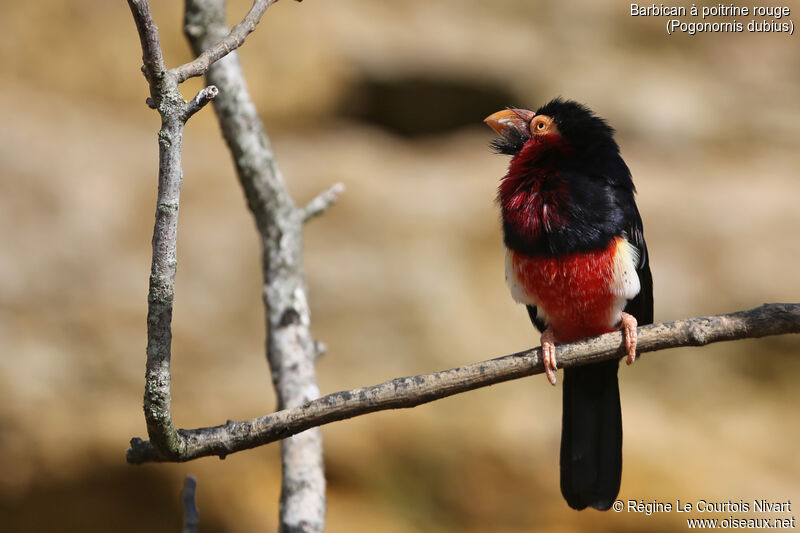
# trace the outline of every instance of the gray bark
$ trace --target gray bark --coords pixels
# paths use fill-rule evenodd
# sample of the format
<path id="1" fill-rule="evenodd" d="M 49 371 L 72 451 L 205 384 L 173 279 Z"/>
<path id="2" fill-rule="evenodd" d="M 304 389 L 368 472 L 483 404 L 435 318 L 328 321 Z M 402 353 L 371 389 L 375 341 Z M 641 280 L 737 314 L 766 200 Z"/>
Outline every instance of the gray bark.
<path id="1" fill-rule="evenodd" d="M 306 293 L 302 263 L 302 231 L 308 210 L 296 207 L 288 192 L 254 104 L 249 94 L 238 56 L 235 51 L 209 67 L 206 80 L 221 90 L 214 105 L 224 137 L 232 154 L 238 175 L 259 233 L 262 251 L 263 299 L 266 309 L 267 355 L 280 409 L 297 407 L 319 396 L 314 365 L 316 350 L 310 327 L 310 314 Z M 321 431 L 317 428 L 292 436 L 280 443 L 283 470 L 280 506 L 280 530 L 317 532 L 324 529 L 325 505 L 325 485 Z M 185 32 L 195 53 L 201 56 L 228 34 L 224 0 L 186 0 Z"/>
<path id="2" fill-rule="evenodd" d="M 159 158 L 158 189 L 152 247 L 152 257 L 148 296 L 147 335 L 144 411 L 148 434 L 158 453 L 166 457 L 177 457 L 186 452 L 186 442 L 175 429 L 171 416 L 170 367 L 172 331 L 171 324 L 174 294 L 174 282 L 177 265 L 177 231 L 182 173 L 182 141 L 184 126 L 189 117 L 217 95 L 216 87 L 206 87 L 190 102 L 185 102 L 178 88 L 177 76 L 166 68 L 159 41 L 158 31 L 146 0 L 128 0 L 139 33 L 143 54 L 143 71 L 150 87 L 149 105 L 159 111 L 162 123 L 158 136 Z"/>
<path id="3" fill-rule="evenodd" d="M 224 16 L 224 0 L 187 2 L 186 34 L 199 55 L 195 60 L 167 71 L 157 31 L 147 0 L 127 0 L 140 36 L 143 53 L 143 71 L 151 89 L 147 104 L 160 112 L 163 124 L 158 136 L 159 152 L 158 196 L 153 237 L 153 252 L 148 301 L 148 335 L 144 410 L 152 452 L 164 461 L 177 460 L 187 452 L 186 434 L 175 429 L 170 410 L 171 323 L 177 262 L 177 227 L 182 176 L 181 145 L 185 122 L 211 100 L 220 95 L 217 113 L 259 232 L 263 263 L 263 297 L 266 308 L 267 354 L 281 409 L 295 407 L 318 397 L 314 365 L 318 347 L 312 337 L 302 269 L 302 229 L 304 221 L 330 207 L 341 187 L 328 190 L 306 207 L 297 208 L 288 193 L 255 108 L 249 96 L 235 51 L 255 28 L 267 8 L 278 0 L 256 0 L 244 19 L 228 33 Z M 319 531 L 324 529 L 325 487 L 320 430 L 314 429 L 282 442 L 283 476 L 280 531 Z M 220 82 L 222 95 L 213 84 L 200 91 L 193 99 L 185 103 L 178 85 L 189 77 L 205 75 Z"/>
<path id="4" fill-rule="evenodd" d="M 272 414 L 242 422 L 230 421 L 224 425 L 180 431 L 187 441 L 187 452 L 176 460 L 183 461 L 213 455 L 223 457 L 231 453 L 263 445 L 306 430 L 312 427 L 383 410 L 412 407 L 475 389 L 544 372 L 540 347 L 431 374 L 397 378 L 374 386 L 332 393 L 298 407 L 290 408 Z M 642 353 L 686 346 L 701 346 L 717 342 L 800 332 L 800 303 L 772 303 L 750 310 L 727 314 L 686 319 L 650 325 L 638 328 L 637 352 Z M 625 356 L 624 338 L 619 331 L 594 337 L 556 345 L 556 354 L 561 369 Z M 127 457 L 129 462 L 136 463 L 165 460 L 152 450 L 151 444 L 140 439 L 133 439 Z"/>

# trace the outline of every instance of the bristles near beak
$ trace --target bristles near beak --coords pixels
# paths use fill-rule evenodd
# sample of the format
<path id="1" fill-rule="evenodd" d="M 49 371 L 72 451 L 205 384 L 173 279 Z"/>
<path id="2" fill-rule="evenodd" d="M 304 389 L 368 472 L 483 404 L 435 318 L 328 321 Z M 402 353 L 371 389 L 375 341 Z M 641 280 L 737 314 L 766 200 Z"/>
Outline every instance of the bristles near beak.
<path id="1" fill-rule="evenodd" d="M 521 133 L 525 138 L 530 138 L 529 126 L 531 119 L 536 115 L 533 111 L 522 109 L 505 109 L 492 114 L 483 121 L 503 138 L 510 141 L 519 138 Z"/>

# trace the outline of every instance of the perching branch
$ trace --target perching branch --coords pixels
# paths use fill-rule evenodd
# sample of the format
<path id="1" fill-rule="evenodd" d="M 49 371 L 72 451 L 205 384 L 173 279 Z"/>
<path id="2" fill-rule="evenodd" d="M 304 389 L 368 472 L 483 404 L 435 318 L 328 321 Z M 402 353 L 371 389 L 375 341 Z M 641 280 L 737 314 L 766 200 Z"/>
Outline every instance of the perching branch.
<path id="1" fill-rule="evenodd" d="M 308 212 L 296 206 L 288 192 L 257 111 L 248 91 L 238 56 L 235 52 L 210 66 L 206 74 L 208 83 L 220 88 L 220 94 L 214 105 L 224 137 L 232 154 L 238 176 L 258 229 L 262 251 L 263 297 L 266 310 L 267 354 L 280 409 L 296 407 L 319 397 L 314 364 L 319 349 L 310 331 L 310 316 L 302 265 L 302 229 Z M 321 532 L 324 528 L 326 501 L 321 431 L 316 428 L 293 436 L 281 442 L 282 478 L 279 531 L 284 532 Z M 213 58 L 222 43 L 236 35 L 245 36 L 240 24 L 227 35 L 224 0 L 186 0 L 185 33 L 199 59 L 207 56 Z M 317 214 L 330 205 L 343 187 L 339 185 L 324 193 L 321 200 L 315 200 Z M 266 6 L 273 2 L 255 2 Z"/>
<path id="2" fill-rule="evenodd" d="M 412 407 L 471 390 L 544 372 L 540 356 L 540 347 L 517 353 L 435 373 L 399 378 L 374 386 L 333 393 L 301 405 L 258 418 L 240 422 L 231 421 L 219 426 L 179 431 L 186 444 L 186 453 L 173 460 L 184 461 L 215 455 L 223 458 L 228 454 L 252 448 L 294 435 L 313 427 L 382 410 Z M 791 333 L 800 333 L 800 303 L 772 303 L 750 310 L 727 314 L 687 319 L 645 326 L 638 329 L 638 352 L 642 353 L 686 346 L 702 346 L 710 343 Z M 561 369 L 620 357 L 624 352 L 624 341 L 620 331 L 595 337 L 557 345 L 557 358 Z M 126 458 L 131 464 L 166 460 L 154 450 L 151 444 L 140 439 L 132 439 Z"/>

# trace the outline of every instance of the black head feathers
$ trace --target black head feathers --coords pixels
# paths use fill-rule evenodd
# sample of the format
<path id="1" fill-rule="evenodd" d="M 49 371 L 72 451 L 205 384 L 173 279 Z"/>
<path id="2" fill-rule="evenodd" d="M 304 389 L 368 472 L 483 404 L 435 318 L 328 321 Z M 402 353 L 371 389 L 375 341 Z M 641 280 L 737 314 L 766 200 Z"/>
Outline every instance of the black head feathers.
<path id="1" fill-rule="evenodd" d="M 594 114 L 589 108 L 575 101 L 556 98 L 541 107 L 536 111 L 536 115 L 543 115 L 550 116 L 554 121 L 560 133 L 578 153 L 596 149 L 618 151 L 618 147 L 614 139 L 614 129 L 603 119 Z"/>

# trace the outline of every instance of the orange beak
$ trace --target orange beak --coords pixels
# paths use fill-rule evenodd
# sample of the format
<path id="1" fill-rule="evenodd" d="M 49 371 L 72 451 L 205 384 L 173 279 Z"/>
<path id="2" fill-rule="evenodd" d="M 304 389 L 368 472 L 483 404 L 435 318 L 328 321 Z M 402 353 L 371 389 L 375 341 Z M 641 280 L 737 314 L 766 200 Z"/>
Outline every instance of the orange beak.
<path id="1" fill-rule="evenodd" d="M 487 117 L 484 122 L 503 138 L 510 140 L 518 136 L 511 133 L 512 131 L 523 134 L 526 138 L 530 137 L 529 125 L 531 120 L 535 116 L 535 112 L 524 109 L 506 109 L 497 112 Z"/>

